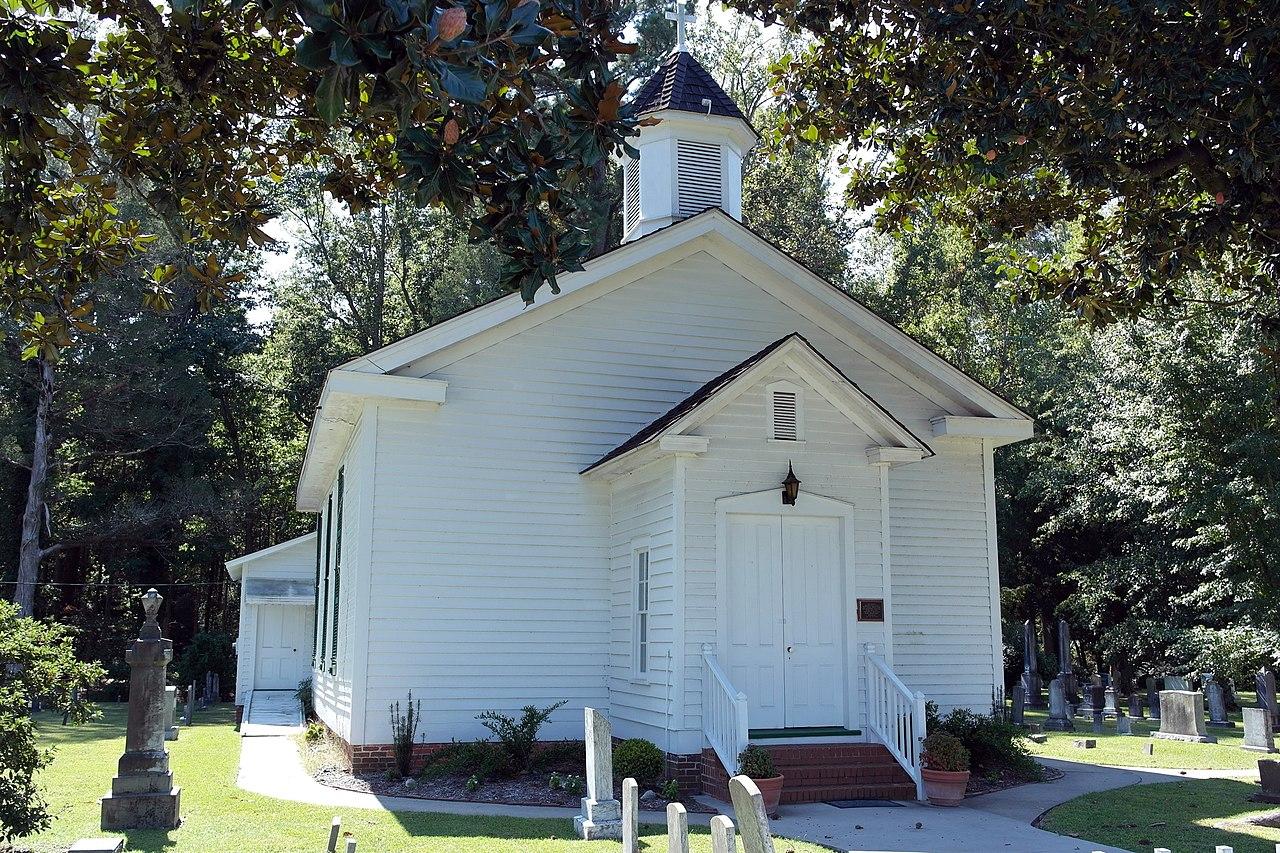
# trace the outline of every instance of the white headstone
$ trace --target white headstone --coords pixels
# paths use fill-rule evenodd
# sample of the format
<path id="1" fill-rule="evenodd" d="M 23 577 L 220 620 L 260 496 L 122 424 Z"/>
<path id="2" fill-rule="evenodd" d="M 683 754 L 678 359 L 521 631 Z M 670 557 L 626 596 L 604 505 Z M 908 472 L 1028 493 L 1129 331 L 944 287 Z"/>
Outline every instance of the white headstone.
<path id="1" fill-rule="evenodd" d="M 732 778 L 729 783 L 730 794 L 737 821 L 738 832 L 741 836 L 744 853 L 775 853 L 768 816 L 765 809 L 762 796 L 755 782 L 748 777 L 739 775 Z"/>
<path id="2" fill-rule="evenodd" d="M 622 788 L 622 853 L 638 853 L 638 784 L 634 778 L 623 779 Z"/>
<path id="3" fill-rule="evenodd" d="M 668 844 L 668 853 L 690 853 L 688 826 L 688 816 L 685 807 L 679 803 L 670 803 L 667 808 Z"/>
<path id="4" fill-rule="evenodd" d="M 1218 739 L 1206 733 L 1204 715 L 1204 696 L 1198 691 L 1165 690 L 1160 692 L 1160 730 L 1151 734 L 1152 738 L 1207 743 L 1216 743 Z"/>
<path id="5" fill-rule="evenodd" d="M 726 815 L 717 815 L 711 819 L 710 826 L 712 845 L 712 853 L 736 853 L 736 841 L 734 824 Z"/>
<path id="6" fill-rule="evenodd" d="M 1244 735 L 1242 748 L 1247 750 L 1268 753 L 1276 752 L 1275 741 L 1270 711 L 1265 708 L 1242 708 Z"/>
<path id="7" fill-rule="evenodd" d="M 582 814 L 574 818 L 575 828 L 579 837 L 585 840 L 594 840 L 604 838 L 620 839 L 622 832 L 622 820 L 621 805 L 613 796 L 612 745 L 612 731 L 607 716 L 593 708 L 584 708 L 587 786 L 587 796 L 582 799 Z"/>

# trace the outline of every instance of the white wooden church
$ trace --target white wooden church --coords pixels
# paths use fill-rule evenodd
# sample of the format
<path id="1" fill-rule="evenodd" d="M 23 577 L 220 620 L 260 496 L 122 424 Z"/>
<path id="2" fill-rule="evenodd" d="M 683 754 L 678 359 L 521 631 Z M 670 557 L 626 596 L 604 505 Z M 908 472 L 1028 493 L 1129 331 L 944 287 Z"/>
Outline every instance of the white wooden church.
<path id="1" fill-rule="evenodd" d="M 641 132 L 638 159 L 623 163 L 625 241 L 527 308 L 514 293 L 337 367 L 327 375 L 297 489 L 297 509 L 317 515 L 317 532 L 227 564 L 242 588 L 237 702 L 248 706 L 257 690 L 290 690 L 310 676 L 319 718 L 347 743 L 357 772 L 391 765 L 389 705 L 412 695 L 423 704 L 423 747 L 484 736 L 477 713 L 568 701 L 543 731 L 546 739 L 580 738 L 583 705 L 608 710 L 617 737 L 646 737 L 668 753 L 670 773 L 715 792 L 747 741 L 772 744 L 788 778 L 784 801 L 915 795 L 924 697 L 949 707 L 988 708 L 1003 675 L 992 450 L 1032 435 L 1030 417 L 741 224 L 741 162 L 758 138 L 736 106 L 689 53 L 677 49 L 637 95 L 637 111 L 662 120 Z"/>

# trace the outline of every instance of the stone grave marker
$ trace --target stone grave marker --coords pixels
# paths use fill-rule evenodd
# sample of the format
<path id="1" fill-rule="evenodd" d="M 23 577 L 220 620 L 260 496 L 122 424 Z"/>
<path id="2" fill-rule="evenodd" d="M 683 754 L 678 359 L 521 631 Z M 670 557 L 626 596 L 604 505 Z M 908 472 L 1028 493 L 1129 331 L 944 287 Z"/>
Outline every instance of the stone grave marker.
<path id="1" fill-rule="evenodd" d="M 1044 703 L 1042 695 L 1042 679 L 1038 669 L 1038 645 L 1033 620 L 1025 620 L 1024 625 L 1024 670 L 1022 675 L 1021 684 L 1025 692 L 1025 702 L 1032 707 L 1042 707 Z"/>
<path id="2" fill-rule="evenodd" d="M 1258 766 L 1261 788 L 1261 792 L 1250 798 L 1255 801 L 1270 803 L 1280 803 L 1280 761 L 1269 759 L 1259 759 Z"/>
<path id="3" fill-rule="evenodd" d="M 742 839 L 743 853 L 775 853 L 768 817 L 764 805 L 762 796 L 755 782 L 746 776 L 735 776 L 730 781 L 729 785 L 732 802 L 737 820 L 738 831 Z"/>
<path id="4" fill-rule="evenodd" d="M 1184 692 L 1191 689 L 1190 682 L 1187 677 L 1178 675 L 1179 676 L 1165 676 L 1164 681 L 1164 687 L 1166 691 L 1177 691 Z"/>
<path id="5" fill-rule="evenodd" d="M 1119 735 L 1133 735 L 1130 718 L 1122 712 L 1116 716 L 1116 733 Z"/>
<path id="6" fill-rule="evenodd" d="M 1265 708 L 1242 708 L 1244 727 L 1244 739 L 1241 747 L 1246 750 L 1268 753 L 1276 752 L 1274 731 L 1270 711 Z"/>
<path id="7" fill-rule="evenodd" d="M 186 715 L 183 723 L 187 726 L 193 725 L 194 715 L 196 708 L 196 682 L 193 680 L 189 686 L 187 694 L 186 705 Z"/>
<path id="8" fill-rule="evenodd" d="M 1258 700 L 1258 707 L 1264 708 L 1270 711 L 1272 720 L 1273 730 L 1280 730 L 1280 710 L 1277 706 L 1277 697 L 1275 673 L 1265 668 L 1256 673 L 1255 684 Z"/>
<path id="9" fill-rule="evenodd" d="M 1024 686 L 1022 684 L 1014 685 L 1012 692 L 1012 724 L 1020 726 L 1024 725 L 1026 695 Z"/>
<path id="10" fill-rule="evenodd" d="M 1145 718 L 1143 697 L 1141 692 L 1135 682 L 1129 694 L 1128 709 L 1129 716 L 1137 719 L 1141 719 Z"/>
<path id="11" fill-rule="evenodd" d="M 1154 744 L 1149 742 L 1143 745 L 1143 753 L 1148 756 L 1154 756 Z"/>
<path id="12" fill-rule="evenodd" d="M 1066 678 L 1061 675 L 1049 684 L 1049 716 L 1045 724 L 1045 729 L 1053 731 L 1074 731 L 1074 725 L 1071 719 L 1066 696 Z"/>
<path id="13" fill-rule="evenodd" d="M 1096 739 L 1090 738 L 1079 738 L 1072 741 L 1075 748 L 1086 749 L 1094 749 L 1097 745 Z"/>
<path id="14" fill-rule="evenodd" d="M 712 847 L 712 853 L 736 853 L 736 843 L 734 823 L 726 815 L 717 815 L 711 819 L 710 824 Z"/>
<path id="15" fill-rule="evenodd" d="M 638 784 L 634 778 L 623 779 L 622 788 L 622 853 L 638 853 L 639 849 L 638 844 Z"/>
<path id="16" fill-rule="evenodd" d="M 180 822 L 180 789 L 174 785 L 165 743 L 167 717 L 165 688 L 167 666 L 173 655 L 173 641 L 163 638 L 156 616 L 163 598 L 155 589 L 150 589 L 142 598 L 145 616 L 138 638 L 125 653 L 130 669 L 129 698 L 125 750 L 118 763 L 118 772 L 112 781 L 111 790 L 101 799 L 101 828 L 105 830 L 146 828 L 157 829 L 174 829 Z"/>
<path id="17" fill-rule="evenodd" d="M 1113 719 L 1117 716 L 1117 699 L 1114 684 L 1105 687 L 1103 713 L 1106 718 Z"/>
<path id="18" fill-rule="evenodd" d="M 1235 728 L 1235 723 L 1228 719 L 1225 692 L 1222 684 L 1211 673 L 1206 676 L 1205 690 L 1208 699 L 1209 715 L 1209 725 L 1222 728 Z"/>
<path id="19" fill-rule="evenodd" d="M 125 839 L 121 837 L 101 838 L 82 839 L 74 842 L 69 849 L 69 853 L 123 853 Z"/>
<path id="20" fill-rule="evenodd" d="M 667 807 L 668 845 L 668 853 L 690 853 L 687 811 L 682 804 L 672 802 Z"/>
<path id="21" fill-rule="evenodd" d="M 1205 728 L 1204 697 L 1199 691 L 1173 690 L 1164 690 L 1159 693 L 1161 730 L 1151 733 L 1152 738 L 1205 743 L 1217 743 L 1216 737 L 1208 736 Z"/>
<path id="22" fill-rule="evenodd" d="M 1059 619 L 1058 626 L 1058 646 L 1059 670 L 1058 677 L 1063 679 L 1063 684 L 1065 691 L 1066 702 L 1073 703 L 1078 699 L 1078 685 L 1071 665 L 1070 632 L 1069 625 L 1065 619 Z"/>
<path id="23" fill-rule="evenodd" d="M 165 741 L 177 741 L 179 731 L 176 721 L 177 693 L 177 688 L 173 686 L 165 686 L 165 706 L 167 715 L 166 720 Z"/>
<path id="24" fill-rule="evenodd" d="M 1147 704 L 1152 721 L 1159 721 L 1160 717 L 1159 690 L 1158 680 L 1153 676 L 1148 676 L 1146 680 Z"/>
<path id="25" fill-rule="evenodd" d="M 574 818 L 575 830 L 580 838 L 587 840 L 607 838 L 620 839 L 622 832 L 622 815 L 621 804 L 613 797 L 612 732 L 607 716 L 593 708 L 587 707 L 584 711 L 586 754 L 587 795 L 582 798 L 582 813 Z"/>

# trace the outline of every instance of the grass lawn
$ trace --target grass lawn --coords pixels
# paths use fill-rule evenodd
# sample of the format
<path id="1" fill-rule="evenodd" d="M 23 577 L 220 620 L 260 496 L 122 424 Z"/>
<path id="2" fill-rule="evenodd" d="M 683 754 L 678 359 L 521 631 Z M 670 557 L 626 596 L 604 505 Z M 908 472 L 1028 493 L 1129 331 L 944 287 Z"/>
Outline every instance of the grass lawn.
<path id="1" fill-rule="evenodd" d="M 1249 817 L 1267 813 L 1280 814 L 1280 806 L 1249 802 L 1248 797 L 1260 789 L 1256 783 L 1234 780 L 1210 779 L 1135 786 L 1086 795 L 1052 809 L 1039 823 L 1047 830 L 1129 850 L 1148 851 L 1156 847 L 1167 847 L 1175 853 L 1210 853 L 1218 845 L 1229 845 L 1238 853 L 1274 853 L 1280 840 L 1280 829 L 1258 826 L 1246 822 Z"/>
<path id="2" fill-rule="evenodd" d="M 292 853 L 322 849 L 335 810 L 273 799 L 239 790 L 235 785 L 241 740 L 233 728 L 233 708 L 224 704 L 199 714 L 196 727 L 183 729 L 179 741 L 169 744 L 171 766 L 181 790 L 182 827 L 172 831 L 137 830 L 125 832 L 130 851 L 198 851 L 202 853 Z M 618 842 L 583 843 L 575 840 L 571 820 L 560 819 L 481 818 L 425 813 L 408 813 L 350 809 L 341 812 L 344 830 L 353 834 L 361 851 L 443 853 L 529 853 L 618 851 Z M 58 716 L 39 714 L 36 722 L 43 743 L 58 748 L 55 761 L 39 778 L 55 822 L 47 832 L 18 842 L 17 849 L 52 853 L 65 850 L 77 838 L 99 835 L 99 798 L 107 791 L 123 746 L 124 704 L 104 704 L 102 719 L 83 726 L 62 727 Z M 694 828 L 693 849 L 702 853 L 711 850 L 706 829 Z M 654 852 L 666 849 L 665 831 L 644 838 L 643 846 Z M 810 844 L 786 842 L 778 849 L 798 853 L 818 853 L 823 849 Z"/>
<path id="3" fill-rule="evenodd" d="M 1243 734 L 1240 713 L 1230 715 L 1236 723 L 1236 728 L 1208 728 L 1207 733 L 1218 738 L 1218 744 L 1200 744 L 1147 738 L 1150 732 L 1159 730 L 1159 723 L 1146 720 L 1131 720 L 1132 730 L 1142 736 L 1115 735 L 1114 721 L 1105 723 L 1105 733 L 1096 735 L 1092 733 L 1092 719 L 1075 717 L 1076 732 L 1046 732 L 1047 740 L 1044 744 L 1027 743 L 1034 756 L 1102 765 L 1181 769 L 1230 770 L 1256 770 L 1259 754 L 1241 749 Z M 1047 720 L 1047 712 L 1027 709 L 1025 716 L 1026 722 L 1042 724 Z M 1097 739 L 1096 749 L 1086 750 L 1072 746 L 1072 740 L 1083 737 Z M 1149 743 L 1154 745 L 1153 755 L 1147 756 L 1142 749 Z"/>

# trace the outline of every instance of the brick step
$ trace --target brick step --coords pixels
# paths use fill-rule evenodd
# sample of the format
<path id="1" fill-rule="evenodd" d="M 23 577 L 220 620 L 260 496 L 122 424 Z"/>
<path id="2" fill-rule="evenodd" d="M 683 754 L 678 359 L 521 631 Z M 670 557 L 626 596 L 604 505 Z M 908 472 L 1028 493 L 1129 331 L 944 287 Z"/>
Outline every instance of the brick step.
<path id="1" fill-rule="evenodd" d="M 782 803 L 805 803 L 852 799 L 915 799 L 915 785 L 883 745 L 870 743 L 852 744 L 820 744 L 767 746 L 780 773 L 786 777 L 782 798 Z M 711 750 L 703 753 L 703 784 L 706 794 L 727 801 L 729 775 Z"/>
<path id="2" fill-rule="evenodd" d="M 846 785 L 803 787 L 792 787 L 789 782 L 784 785 L 781 802 L 785 804 L 793 804 L 855 799 L 882 800 L 914 800 L 916 795 L 915 784 Z"/>
<path id="3" fill-rule="evenodd" d="M 798 764 L 817 761 L 824 762 L 843 760 L 893 760 L 884 745 L 860 743 L 857 744 L 823 744 L 778 746 L 770 745 L 765 747 L 774 759 L 776 764 Z"/>
<path id="4" fill-rule="evenodd" d="M 893 766 L 883 765 L 823 765 L 786 768 L 779 768 L 779 772 L 787 778 L 789 784 L 794 783 L 798 785 L 821 784 L 853 784 L 908 783 L 911 779 L 896 762 Z"/>

